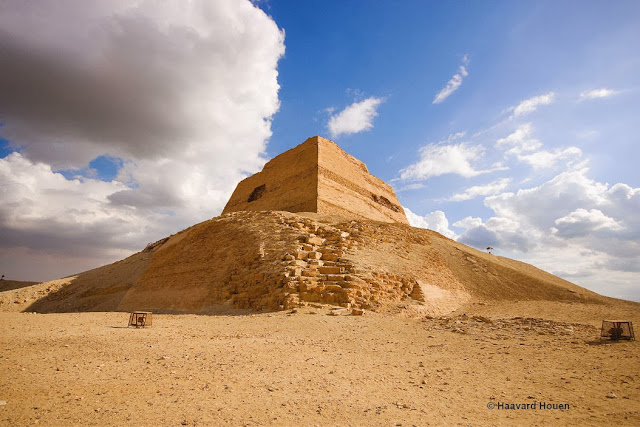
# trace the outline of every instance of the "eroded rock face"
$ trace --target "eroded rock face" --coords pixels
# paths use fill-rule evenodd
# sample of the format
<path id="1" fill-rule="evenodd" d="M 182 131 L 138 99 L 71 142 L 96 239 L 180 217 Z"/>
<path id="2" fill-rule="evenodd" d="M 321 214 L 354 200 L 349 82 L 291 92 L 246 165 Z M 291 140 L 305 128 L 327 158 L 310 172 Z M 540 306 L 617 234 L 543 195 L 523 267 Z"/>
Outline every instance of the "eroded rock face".
<path id="1" fill-rule="evenodd" d="M 369 219 L 386 222 L 396 222 L 408 224 L 405 214 L 392 188 L 383 181 L 370 174 L 365 164 L 342 150 L 333 142 L 321 137 L 315 136 L 294 148 L 277 156 L 266 164 L 262 171 L 240 182 L 226 206 L 223 212 L 278 210 L 292 212 L 312 212 L 331 215 L 338 215 L 350 219 Z"/>
<path id="2" fill-rule="evenodd" d="M 40 312 L 138 310 L 208 313 L 225 308 L 260 310 L 282 310 L 308 304 L 329 304 L 359 310 L 382 310 L 399 308 L 417 315 L 442 315 L 458 309 L 467 302 L 500 300 L 599 301 L 602 297 L 528 265 L 477 251 L 429 230 L 413 228 L 404 224 L 364 220 L 347 220 L 342 217 L 274 211 L 256 212 L 245 211 L 226 214 L 204 222 L 150 245 L 144 250 L 124 260 L 58 281 L 40 284 L 36 294 L 29 296 L 23 288 L 0 300 L 0 307 L 29 305 L 28 309 Z"/>
<path id="3" fill-rule="evenodd" d="M 275 310 L 292 308 L 305 303 L 319 303 L 370 309 L 375 308 L 382 302 L 412 300 L 424 304 L 424 295 L 415 292 L 419 281 L 409 276 L 402 276 L 358 262 L 357 254 L 361 246 L 374 246 L 370 235 L 362 233 L 362 224 L 357 221 L 340 222 L 333 224 L 321 223 L 309 218 L 283 212 L 237 212 L 221 216 L 185 231 L 156 246 L 148 268 L 136 285 L 131 287 L 117 307 L 120 310 L 131 310 L 143 303 L 147 309 L 168 309 L 184 311 L 205 311 L 210 307 L 221 304 L 255 310 Z M 408 226 L 401 226 L 407 237 L 411 234 Z M 413 297 L 419 294 L 422 301 Z"/>

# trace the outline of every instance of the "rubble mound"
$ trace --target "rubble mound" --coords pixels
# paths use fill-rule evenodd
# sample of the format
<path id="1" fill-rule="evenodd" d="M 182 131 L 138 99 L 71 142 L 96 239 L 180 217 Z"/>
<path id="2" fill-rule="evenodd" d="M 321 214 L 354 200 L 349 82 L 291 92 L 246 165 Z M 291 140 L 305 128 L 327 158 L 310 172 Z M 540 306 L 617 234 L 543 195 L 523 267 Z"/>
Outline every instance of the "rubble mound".
<path id="1" fill-rule="evenodd" d="M 153 244 L 124 260 L 57 281 L 35 285 L 33 294 L 29 296 L 29 288 L 4 293 L 0 300 L 0 307 L 40 312 L 148 310 L 162 312 L 212 313 L 222 309 L 282 310 L 310 304 L 327 304 L 359 310 L 384 310 L 394 306 L 419 315 L 442 315 L 459 309 L 463 304 L 487 301 L 527 301 L 602 302 L 605 298 L 529 265 L 478 251 L 429 230 L 414 228 L 405 224 L 351 219 L 314 213 L 298 214 L 282 211 L 244 212 L 229 213 L 196 225 Z"/>

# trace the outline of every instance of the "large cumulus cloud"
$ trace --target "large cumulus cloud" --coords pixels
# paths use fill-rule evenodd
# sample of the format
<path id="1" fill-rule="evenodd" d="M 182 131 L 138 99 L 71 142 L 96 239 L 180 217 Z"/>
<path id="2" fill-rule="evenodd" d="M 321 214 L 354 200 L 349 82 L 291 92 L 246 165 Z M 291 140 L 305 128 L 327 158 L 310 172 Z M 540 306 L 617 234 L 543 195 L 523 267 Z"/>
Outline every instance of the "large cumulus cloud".
<path id="1" fill-rule="evenodd" d="M 486 220 L 468 217 L 453 224 L 465 230 L 458 239 L 462 242 L 480 248 L 490 245 L 524 260 L 600 292 L 607 293 L 610 286 L 617 286 L 619 295 L 629 298 L 640 299 L 636 289 L 638 265 L 640 265 L 640 218 L 637 214 L 640 210 L 640 189 L 620 183 L 611 186 L 588 177 L 588 168 L 583 168 L 564 172 L 538 186 L 488 197 L 483 204 L 493 211 L 493 216 Z"/>
<path id="2" fill-rule="evenodd" d="M 60 2 L 47 0 L 32 2 L 8 0 L 0 4 L 0 106 L 0 134 L 17 152 L 1 160 L 0 181 L 3 200 L 0 210 L 3 253 L 77 257 L 84 253 L 104 262 L 185 226 L 219 213 L 238 179 L 261 168 L 266 141 L 271 136 L 270 121 L 279 108 L 277 64 L 284 52 L 284 34 L 267 15 L 247 1 L 146 1 L 142 0 L 70 1 L 60 7 Z M 84 174 L 93 158 L 104 155 L 119 158 L 122 165 L 114 181 L 104 182 Z M 31 279 L 45 279 L 51 275 L 51 269 L 34 267 Z M 19 274 L 7 257 L 2 257 L 3 274 Z M 79 171 L 78 179 L 67 179 L 57 172 L 67 170 Z"/>

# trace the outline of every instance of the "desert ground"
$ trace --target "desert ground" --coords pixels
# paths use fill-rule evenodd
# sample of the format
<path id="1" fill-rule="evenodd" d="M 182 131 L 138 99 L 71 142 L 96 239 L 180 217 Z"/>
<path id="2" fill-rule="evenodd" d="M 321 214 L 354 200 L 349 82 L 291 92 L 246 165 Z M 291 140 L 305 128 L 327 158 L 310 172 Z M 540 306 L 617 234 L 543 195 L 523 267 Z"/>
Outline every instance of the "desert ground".
<path id="1" fill-rule="evenodd" d="M 533 301 L 470 304 L 450 315 L 407 317 L 401 306 L 358 316 L 349 315 L 349 310 L 314 304 L 294 310 L 266 313 L 231 310 L 216 315 L 154 314 L 151 328 L 127 328 L 127 312 L 60 313 L 42 314 L 7 311 L 0 313 L 0 424 L 5 425 L 138 425 L 142 426 L 219 425 L 458 425 L 462 426 L 507 425 L 640 425 L 640 353 L 637 342 L 600 341 L 599 324 L 604 317 L 627 318 L 640 325 L 640 304 L 614 300 L 610 303 L 591 304 Z M 539 403 L 568 405 L 568 409 L 498 410 L 499 404 Z"/>
<path id="2" fill-rule="evenodd" d="M 6 283 L 0 292 L 0 423 L 4 425 L 97 426 L 265 425 L 310 426 L 363 425 L 406 426 L 640 425 L 640 352 L 637 341 L 612 342 L 599 339 L 602 319 L 629 320 L 640 326 L 640 304 L 604 297 L 527 264 L 475 250 L 431 231 L 403 225 L 277 212 L 236 212 L 217 217 L 161 240 L 122 261 L 47 283 Z M 145 329 L 127 328 L 129 310 L 153 310 L 153 324 Z"/>

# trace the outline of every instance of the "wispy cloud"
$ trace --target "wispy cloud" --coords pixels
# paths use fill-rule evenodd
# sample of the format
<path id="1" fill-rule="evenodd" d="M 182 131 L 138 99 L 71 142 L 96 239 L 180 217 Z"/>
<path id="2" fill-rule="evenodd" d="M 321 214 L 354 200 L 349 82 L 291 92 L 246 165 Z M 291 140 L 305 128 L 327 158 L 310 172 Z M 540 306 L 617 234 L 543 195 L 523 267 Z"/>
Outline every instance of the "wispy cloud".
<path id="1" fill-rule="evenodd" d="M 464 78 L 468 76 L 467 67 L 469 63 L 468 55 L 464 55 L 462 60 L 463 64 L 459 66 L 459 69 L 457 73 L 453 75 L 446 85 L 441 91 L 437 93 L 433 100 L 433 104 L 438 104 L 442 102 L 458 89 L 462 83 Z"/>
<path id="2" fill-rule="evenodd" d="M 423 183 L 411 183 L 395 189 L 396 192 L 411 191 L 421 189 L 426 187 L 427 186 Z"/>
<path id="3" fill-rule="evenodd" d="M 584 91 L 580 94 L 580 100 L 596 99 L 609 97 L 615 95 L 620 92 L 615 90 L 604 88 L 599 88 L 601 89 L 596 89 Z"/>
<path id="4" fill-rule="evenodd" d="M 497 194 L 504 190 L 508 186 L 510 182 L 510 178 L 506 178 L 497 180 L 487 184 L 478 186 L 473 186 L 467 189 L 461 193 L 456 194 L 446 200 L 450 201 L 461 201 L 470 200 L 480 196 L 487 196 Z"/>
<path id="5" fill-rule="evenodd" d="M 555 99 L 555 92 L 550 92 L 545 94 L 533 97 L 525 100 L 521 102 L 513 109 L 513 113 L 512 117 L 517 117 L 525 115 L 535 111 L 539 106 L 543 105 L 547 105 L 553 103 Z"/>
<path id="6" fill-rule="evenodd" d="M 558 148 L 552 151 L 542 150 L 542 142 L 533 137 L 533 125 L 530 123 L 525 123 L 518 126 L 516 130 L 504 138 L 499 139 L 494 146 L 499 149 L 507 149 L 504 153 L 505 159 L 509 156 L 514 156 L 519 161 L 528 164 L 535 169 L 543 169 L 555 167 L 561 161 L 566 160 L 569 167 L 582 157 L 582 151 L 578 148 L 573 146 L 562 148 Z"/>
<path id="7" fill-rule="evenodd" d="M 521 154 L 517 155 L 517 159 L 521 162 L 528 163 L 533 169 L 546 169 L 555 167 L 560 161 L 567 161 L 567 165 L 570 166 L 575 165 L 577 161 L 581 159 L 583 153 L 579 148 L 571 146 L 566 148 L 559 148 L 552 151 L 542 150 L 534 152 L 530 154 Z"/>
<path id="8" fill-rule="evenodd" d="M 476 170 L 472 164 L 473 161 L 481 157 L 483 150 L 481 146 L 471 146 L 464 143 L 450 145 L 432 144 L 421 147 L 419 151 L 420 157 L 419 161 L 399 171 L 401 180 L 425 180 L 432 177 L 448 174 L 457 174 L 466 177 L 470 177 L 489 172 L 488 170 Z"/>
<path id="9" fill-rule="evenodd" d="M 378 106 L 384 101 L 384 98 L 371 97 L 359 102 L 355 102 L 337 114 L 331 115 L 327 124 L 328 129 L 332 137 L 336 137 L 343 134 L 353 134 L 368 130 L 373 127 L 373 119 L 378 115 L 377 110 Z M 331 112 L 335 111 L 331 108 L 326 110 Z"/>
<path id="10" fill-rule="evenodd" d="M 532 137 L 533 128 L 532 123 L 524 123 L 518 127 L 515 131 L 504 138 L 498 140 L 495 145 L 498 149 L 509 147 L 505 154 L 511 154 L 518 155 L 527 152 L 533 151 L 541 147 L 542 143 L 538 140 Z"/>

